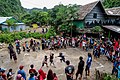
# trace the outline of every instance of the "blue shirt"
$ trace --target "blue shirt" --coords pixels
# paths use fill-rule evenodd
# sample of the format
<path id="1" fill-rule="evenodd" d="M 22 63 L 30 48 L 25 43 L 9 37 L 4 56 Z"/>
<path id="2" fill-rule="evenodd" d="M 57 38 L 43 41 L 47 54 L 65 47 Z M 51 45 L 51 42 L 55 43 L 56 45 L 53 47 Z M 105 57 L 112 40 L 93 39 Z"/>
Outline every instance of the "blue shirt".
<path id="1" fill-rule="evenodd" d="M 27 80 L 35 80 L 35 77 L 29 77 L 29 79 Z"/>
<path id="2" fill-rule="evenodd" d="M 87 62 L 86 63 L 89 68 L 90 68 L 92 61 L 92 57 L 88 57 Z"/>
<path id="3" fill-rule="evenodd" d="M 24 70 L 19 70 L 17 74 L 21 74 L 24 79 L 26 80 L 26 74 Z"/>
<path id="4" fill-rule="evenodd" d="M 118 71 L 118 79 L 120 79 L 120 66 L 119 64 L 118 68 L 116 68 Z"/>
<path id="5" fill-rule="evenodd" d="M 113 66 L 116 67 L 118 63 L 117 61 L 114 61 Z"/>

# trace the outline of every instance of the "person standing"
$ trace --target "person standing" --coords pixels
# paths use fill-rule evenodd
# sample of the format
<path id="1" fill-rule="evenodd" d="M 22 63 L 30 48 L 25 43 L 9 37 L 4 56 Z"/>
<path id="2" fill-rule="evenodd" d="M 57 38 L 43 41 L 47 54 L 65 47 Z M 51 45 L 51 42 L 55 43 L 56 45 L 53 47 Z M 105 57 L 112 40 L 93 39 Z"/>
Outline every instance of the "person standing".
<path id="1" fill-rule="evenodd" d="M 47 80 L 53 80 L 54 79 L 54 75 L 52 70 L 50 68 L 47 75 Z"/>
<path id="2" fill-rule="evenodd" d="M 9 72 L 7 74 L 7 79 L 9 80 L 13 80 L 13 76 L 14 72 L 13 74 L 12 69 L 9 69 Z"/>
<path id="3" fill-rule="evenodd" d="M 86 41 L 84 40 L 83 39 L 82 44 L 83 50 L 85 50 Z"/>
<path id="4" fill-rule="evenodd" d="M 92 61 L 92 57 L 91 53 L 88 53 L 88 59 L 87 57 L 86 67 L 85 72 L 86 70 L 86 76 L 90 76 L 90 69 Z"/>
<path id="5" fill-rule="evenodd" d="M 0 80 L 4 80 L 2 77 L 2 71 L 0 67 Z"/>
<path id="6" fill-rule="evenodd" d="M 25 41 L 22 45 L 23 49 L 23 51 L 24 53 L 26 49 L 25 48 Z"/>
<path id="7" fill-rule="evenodd" d="M 27 52 L 30 52 L 29 45 L 28 47 L 28 42 L 26 40 L 25 44 Z"/>
<path id="8" fill-rule="evenodd" d="M 13 49 L 14 49 L 13 45 L 11 44 L 9 44 L 8 49 L 9 49 L 10 59 L 12 60 Z"/>
<path id="9" fill-rule="evenodd" d="M 20 46 L 20 41 L 17 39 L 15 43 L 16 45 L 16 51 L 19 55 L 21 51 Z"/>
<path id="10" fill-rule="evenodd" d="M 2 73 L 2 78 L 5 80 L 7 80 L 7 75 L 5 73 L 6 69 L 2 68 L 1 67 Z"/>
<path id="11" fill-rule="evenodd" d="M 30 73 L 30 76 L 28 80 L 35 80 L 35 78 L 34 73 Z"/>
<path id="12" fill-rule="evenodd" d="M 66 62 L 67 67 L 65 68 L 65 72 L 67 80 L 73 80 L 74 70 L 75 72 L 74 66 L 72 65 L 70 65 L 70 61 L 68 59 Z"/>
<path id="13" fill-rule="evenodd" d="M 11 61 L 13 57 L 14 60 L 16 64 L 17 61 L 17 57 L 15 51 L 13 50 L 14 48 L 12 44 L 9 44 L 8 49 L 9 49 L 10 57 Z"/>
<path id="14" fill-rule="evenodd" d="M 46 74 L 42 69 L 41 67 L 41 69 L 37 71 L 39 72 L 38 80 L 44 80 L 46 78 Z"/>
<path id="15" fill-rule="evenodd" d="M 78 58 L 80 59 L 80 61 L 78 65 L 78 69 L 76 75 L 76 80 L 77 80 L 78 76 L 79 73 L 80 75 L 80 80 L 82 79 L 83 69 L 84 71 L 84 66 L 85 62 L 83 61 L 83 57 Z"/>
<path id="16" fill-rule="evenodd" d="M 119 80 L 120 78 L 120 63 L 116 69 L 118 70 L 117 77 Z"/>
<path id="17" fill-rule="evenodd" d="M 53 73 L 54 77 L 54 79 L 52 80 L 58 80 L 58 76 L 57 78 L 56 73 Z"/>
<path id="18" fill-rule="evenodd" d="M 17 80 L 24 80 L 24 79 L 21 74 L 17 74 L 16 79 Z"/>
<path id="19" fill-rule="evenodd" d="M 41 42 L 42 44 L 42 50 L 46 49 L 45 48 L 45 40 L 43 38 Z"/>
<path id="20" fill-rule="evenodd" d="M 30 48 L 32 48 L 33 44 L 33 39 L 31 39 L 30 42 Z"/>
<path id="21" fill-rule="evenodd" d="M 52 52 L 50 55 L 50 67 L 52 63 L 56 69 L 54 62 L 53 58 L 54 60 L 54 54 Z"/>
<path id="22" fill-rule="evenodd" d="M 41 69 L 44 65 L 45 63 L 48 68 L 48 62 L 47 64 L 48 59 L 47 56 L 45 56 L 43 62 L 42 61 L 42 65 Z"/>
<path id="23" fill-rule="evenodd" d="M 34 65 L 32 64 L 30 65 L 29 74 L 33 73 L 35 76 L 36 71 L 37 72 L 34 68 Z"/>
<path id="24" fill-rule="evenodd" d="M 24 70 L 23 71 L 24 66 L 21 65 L 19 68 L 18 72 L 17 73 L 17 74 L 21 74 L 24 79 L 25 80 L 26 80 L 26 74 Z"/>

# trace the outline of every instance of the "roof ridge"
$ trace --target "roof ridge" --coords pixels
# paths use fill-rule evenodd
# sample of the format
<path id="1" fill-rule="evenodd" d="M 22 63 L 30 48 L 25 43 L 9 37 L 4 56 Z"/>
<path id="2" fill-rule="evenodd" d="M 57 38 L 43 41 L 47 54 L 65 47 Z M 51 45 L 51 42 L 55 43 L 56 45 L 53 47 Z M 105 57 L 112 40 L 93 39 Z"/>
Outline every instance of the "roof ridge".
<path id="1" fill-rule="evenodd" d="M 110 8 L 106 8 L 105 10 L 112 9 L 120 8 L 120 7 L 114 7 Z"/>
<path id="2" fill-rule="evenodd" d="M 99 0 L 89 3 L 86 4 L 81 6 L 85 6 L 93 3 L 97 3 L 101 0 Z"/>

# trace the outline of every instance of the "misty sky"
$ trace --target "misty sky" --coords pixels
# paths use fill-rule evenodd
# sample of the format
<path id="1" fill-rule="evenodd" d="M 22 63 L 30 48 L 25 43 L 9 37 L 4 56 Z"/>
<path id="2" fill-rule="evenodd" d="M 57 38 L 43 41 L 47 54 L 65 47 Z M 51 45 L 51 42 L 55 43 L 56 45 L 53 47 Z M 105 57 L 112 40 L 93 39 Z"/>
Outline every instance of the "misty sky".
<path id="1" fill-rule="evenodd" d="M 35 8 L 41 8 L 45 7 L 49 8 L 47 9 L 52 8 L 56 5 L 60 4 L 60 3 L 65 5 L 72 4 L 84 5 L 92 2 L 97 1 L 98 0 L 20 0 L 23 7 L 26 8 L 30 8 L 28 9 Z"/>

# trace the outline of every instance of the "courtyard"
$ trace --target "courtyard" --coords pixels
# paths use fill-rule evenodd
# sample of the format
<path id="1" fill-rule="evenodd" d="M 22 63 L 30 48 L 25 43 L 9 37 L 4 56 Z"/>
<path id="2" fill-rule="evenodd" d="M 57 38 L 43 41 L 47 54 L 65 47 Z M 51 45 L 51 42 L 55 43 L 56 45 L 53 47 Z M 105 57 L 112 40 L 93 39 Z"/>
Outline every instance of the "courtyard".
<path id="1" fill-rule="evenodd" d="M 44 57 L 46 54 L 49 58 L 50 52 L 54 53 L 55 59 L 54 57 L 54 61 L 56 68 L 53 68 L 55 67 L 51 65 L 50 67 L 49 63 L 49 59 L 48 61 L 48 65 L 49 67 L 44 66 L 42 69 L 47 73 L 49 69 L 52 69 L 57 75 L 59 80 L 66 80 L 66 76 L 65 75 L 64 70 L 66 66 L 66 65 L 63 61 L 61 64 L 59 57 L 57 57 L 61 51 L 62 52 L 63 52 L 65 56 L 66 60 L 70 60 L 71 64 L 75 66 L 75 73 L 76 73 L 77 68 L 79 60 L 80 55 L 81 56 L 83 57 L 85 62 L 86 62 L 87 58 L 87 53 L 89 52 L 92 53 L 92 50 L 90 50 L 87 52 L 82 50 L 83 49 L 78 48 L 74 48 L 68 47 L 67 49 L 53 50 L 42 50 L 34 52 L 32 51 L 29 53 L 25 52 L 21 52 L 21 54 L 17 55 L 18 59 L 17 63 L 16 63 L 12 60 L 9 59 L 9 54 L 7 48 L 6 49 L 2 49 L 0 52 L 0 67 L 5 68 L 7 73 L 10 67 L 11 69 L 12 67 L 14 74 L 15 72 L 14 76 L 16 75 L 20 65 L 23 65 L 24 67 L 24 69 L 27 75 L 27 80 L 29 77 L 29 75 L 28 70 L 30 69 L 30 65 L 33 64 L 35 65 L 35 69 L 38 70 L 41 68 L 42 62 L 44 58 Z M 85 75 L 85 71 L 84 69 L 83 76 L 83 80 L 94 80 L 95 74 L 95 69 L 97 69 L 104 72 L 109 73 L 111 73 L 112 69 L 112 63 L 106 60 L 108 59 L 103 55 L 101 55 L 101 57 L 99 59 L 95 60 L 93 56 L 93 59 L 91 68 L 91 72 L 90 77 L 86 78 Z M 74 79 L 75 77 L 75 76 L 74 74 Z"/>

